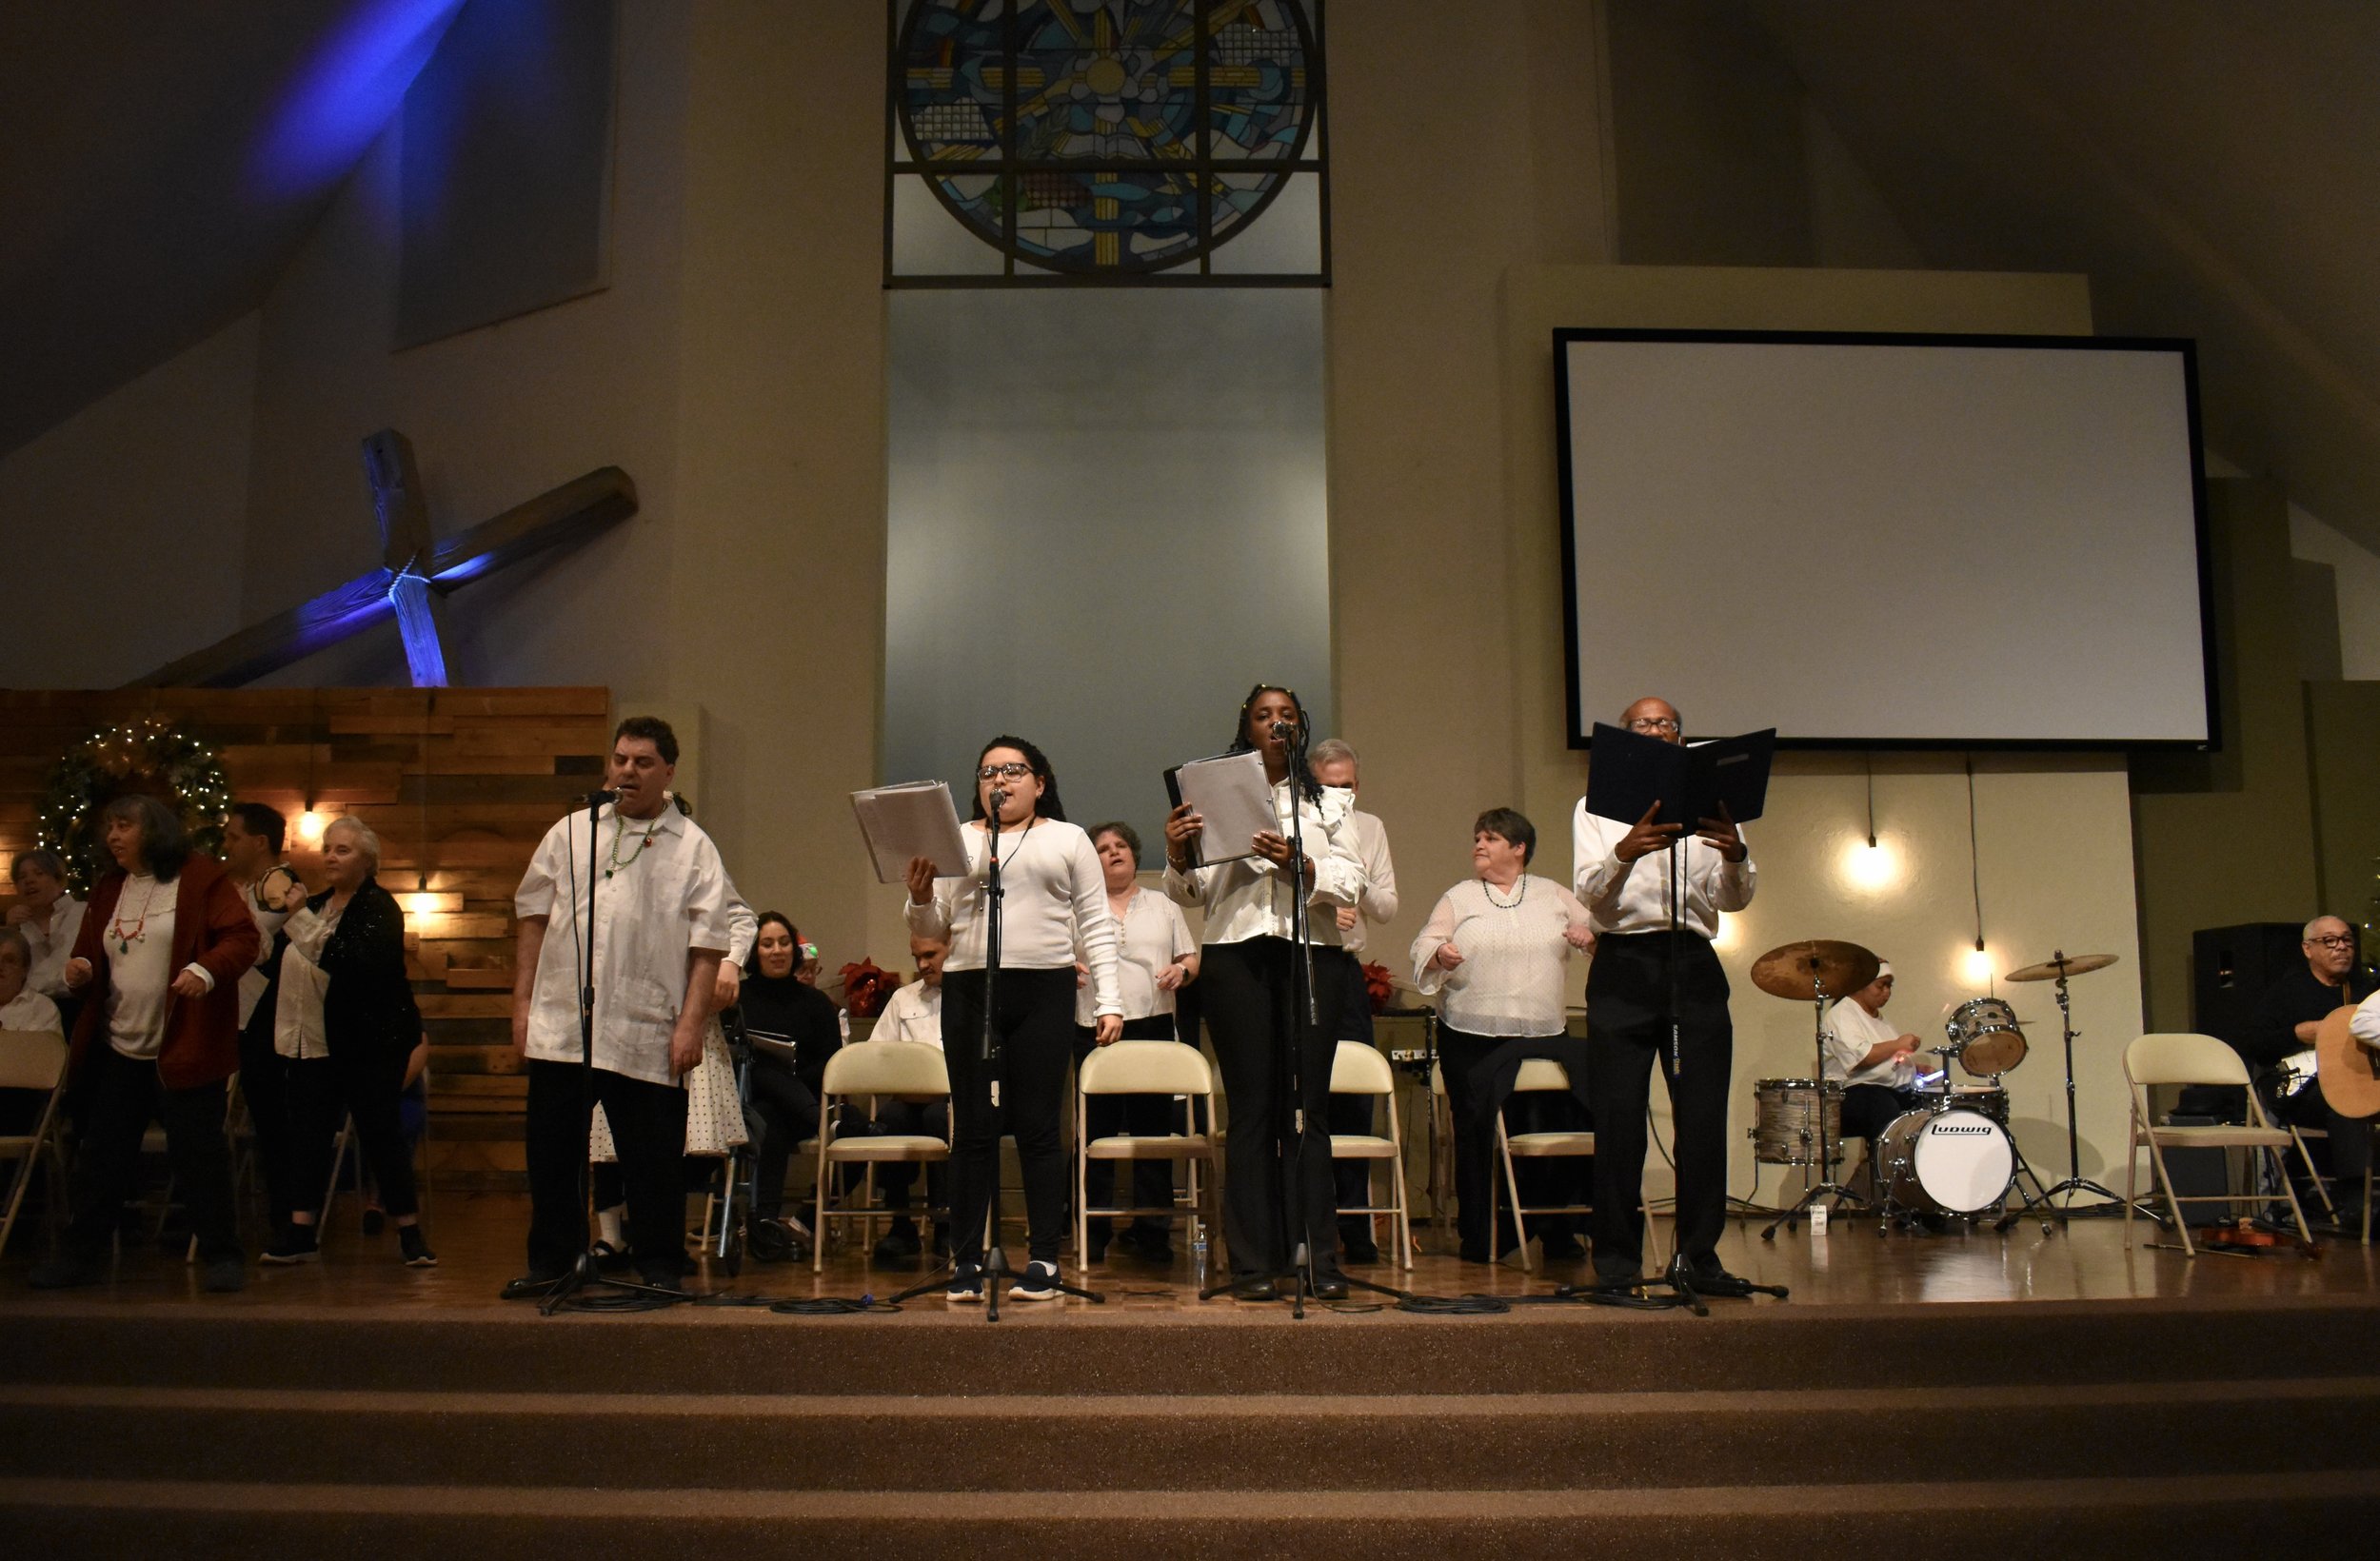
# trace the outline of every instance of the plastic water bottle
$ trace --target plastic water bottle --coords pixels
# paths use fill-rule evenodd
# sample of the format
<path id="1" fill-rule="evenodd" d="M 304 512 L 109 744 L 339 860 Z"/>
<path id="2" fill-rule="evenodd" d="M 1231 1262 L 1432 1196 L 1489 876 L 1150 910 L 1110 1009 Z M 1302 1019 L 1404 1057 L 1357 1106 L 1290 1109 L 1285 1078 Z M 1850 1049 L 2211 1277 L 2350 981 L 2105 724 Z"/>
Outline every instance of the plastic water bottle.
<path id="1" fill-rule="evenodd" d="M 1202 1290 L 1206 1287 L 1208 1267 L 1208 1239 L 1202 1226 L 1192 1243 L 1195 1283 L 1197 1289 Z"/>

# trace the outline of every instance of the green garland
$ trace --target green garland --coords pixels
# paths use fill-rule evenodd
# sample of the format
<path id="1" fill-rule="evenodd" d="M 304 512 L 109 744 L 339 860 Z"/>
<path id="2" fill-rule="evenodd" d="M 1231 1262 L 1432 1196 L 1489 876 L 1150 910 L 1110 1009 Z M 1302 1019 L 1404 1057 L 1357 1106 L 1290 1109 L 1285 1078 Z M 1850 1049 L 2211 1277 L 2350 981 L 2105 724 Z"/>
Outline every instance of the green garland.
<path id="1" fill-rule="evenodd" d="M 191 838 L 194 852 L 212 855 L 220 849 L 224 818 L 231 800 L 229 782 L 212 748 L 155 717 L 146 717 L 130 724 L 104 729 L 60 758 L 39 809 L 39 843 L 59 853 L 66 862 L 70 891 L 82 897 L 113 864 L 105 848 L 102 810 L 119 796 L 137 792 L 155 796 L 175 811 Z"/>

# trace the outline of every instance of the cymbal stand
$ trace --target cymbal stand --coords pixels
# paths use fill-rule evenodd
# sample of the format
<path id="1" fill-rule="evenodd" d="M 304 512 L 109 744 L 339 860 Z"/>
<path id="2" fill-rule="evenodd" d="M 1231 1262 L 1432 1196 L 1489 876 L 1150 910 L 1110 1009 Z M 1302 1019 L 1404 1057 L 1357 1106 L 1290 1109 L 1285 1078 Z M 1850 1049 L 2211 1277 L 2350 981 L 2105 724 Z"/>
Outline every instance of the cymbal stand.
<path id="1" fill-rule="evenodd" d="M 1816 1064 L 1812 1077 L 1817 1083 L 1816 1112 L 1818 1138 L 1817 1181 L 1809 1186 L 1801 1196 L 1762 1232 L 1762 1240 L 1773 1240 L 1779 1227 L 1797 1228 L 1802 1214 L 1823 1196 L 1832 1195 L 1838 1206 L 1844 1203 L 1864 1207 L 1869 1201 L 1833 1178 L 1842 1154 L 1829 1130 L 1825 1073 L 1827 1034 L 1824 1022 L 1829 999 L 1822 978 L 1814 974 L 1814 1041 Z"/>
<path id="2" fill-rule="evenodd" d="M 2038 1209 L 2063 1222 L 2076 1215 L 2092 1215 L 2123 1210 L 2126 1200 L 2107 1187 L 2080 1176 L 2073 1044 L 2078 1033 L 2072 1028 L 2069 978 L 2063 971 L 2055 978 L 2055 997 L 2060 1012 L 2064 1050 L 2070 1166 L 2069 1176 L 2002 1216 L 1993 1228 L 2003 1234 L 2019 1219 Z M 2165 1216 L 2148 1204 L 2135 1202 L 2131 1207 L 2162 1224 Z M 2101 1201 L 2077 1208 L 2072 1198 L 2076 1194 L 2091 1194 Z M 2065 1205 L 2054 1201 L 2061 1193 L 2070 1195 Z M 2062 963 L 2064 957 L 2060 949 L 2054 958 Z"/>

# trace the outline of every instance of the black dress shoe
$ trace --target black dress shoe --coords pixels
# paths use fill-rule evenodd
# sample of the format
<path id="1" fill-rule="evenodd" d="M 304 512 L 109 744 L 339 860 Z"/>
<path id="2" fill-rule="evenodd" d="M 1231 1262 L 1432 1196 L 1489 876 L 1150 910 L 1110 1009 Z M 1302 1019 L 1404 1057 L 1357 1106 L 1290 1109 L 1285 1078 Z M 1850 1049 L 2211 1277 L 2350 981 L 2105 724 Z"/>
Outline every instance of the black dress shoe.
<path id="1" fill-rule="evenodd" d="M 1597 1259 L 1593 1266 L 1596 1285 L 1605 1287 L 1628 1287 L 1639 1283 L 1642 1277 L 1640 1261 Z"/>
<path id="2" fill-rule="evenodd" d="M 1349 1285 L 1343 1276 L 1336 1274 L 1316 1275 L 1310 1291 L 1317 1299 L 1326 1301 L 1339 1301 L 1348 1299 L 1350 1294 Z"/>
<path id="3" fill-rule="evenodd" d="M 1681 1255 L 1674 1258 L 1668 1271 L 1668 1278 L 1701 1296 L 1716 1298 L 1750 1298 L 1755 1292 L 1755 1284 L 1726 1271 L 1715 1258 L 1698 1263 L 1691 1263 Z"/>
<path id="4" fill-rule="evenodd" d="M 506 1301 L 543 1298 L 562 1281 L 562 1275 L 532 1273 L 515 1278 L 505 1285 L 500 1293 L 500 1298 Z"/>
<path id="5" fill-rule="evenodd" d="M 1250 1280 L 1237 1285 L 1226 1293 L 1235 1300 L 1253 1302 L 1268 1302 L 1281 1299 L 1277 1282 L 1269 1277 Z"/>
<path id="6" fill-rule="evenodd" d="M 1559 1261 L 1574 1261 L 1586 1256 L 1586 1250 L 1575 1235 L 1562 1233 L 1541 1238 L 1542 1259 L 1549 1262 Z"/>

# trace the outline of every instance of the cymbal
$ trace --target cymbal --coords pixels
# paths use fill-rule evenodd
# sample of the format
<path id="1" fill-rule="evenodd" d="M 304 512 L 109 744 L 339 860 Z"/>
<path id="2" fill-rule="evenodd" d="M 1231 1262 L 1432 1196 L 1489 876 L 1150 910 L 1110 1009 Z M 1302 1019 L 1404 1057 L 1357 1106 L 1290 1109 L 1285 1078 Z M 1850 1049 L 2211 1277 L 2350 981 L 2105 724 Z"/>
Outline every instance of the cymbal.
<path id="1" fill-rule="evenodd" d="M 2088 973 L 2111 966 L 2119 961 L 2119 957 L 2112 954 L 2092 954 L 2068 957 L 2061 955 L 2050 960 L 2023 967 L 2006 974 L 2002 978 L 2013 982 L 2041 981 Z"/>
<path id="2" fill-rule="evenodd" d="M 1875 979 L 1881 963 L 1873 951 L 1847 941 L 1809 939 L 1778 946 L 1755 961 L 1751 974 L 1754 984 L 1764 993 L 1788 999 L 1809 1001 L 1817 998 L 1821 984 L 1827 996 L 1839 997 L 1863 989 Z"/>

